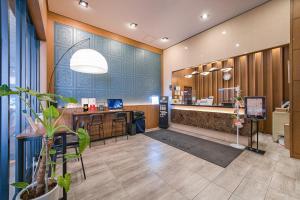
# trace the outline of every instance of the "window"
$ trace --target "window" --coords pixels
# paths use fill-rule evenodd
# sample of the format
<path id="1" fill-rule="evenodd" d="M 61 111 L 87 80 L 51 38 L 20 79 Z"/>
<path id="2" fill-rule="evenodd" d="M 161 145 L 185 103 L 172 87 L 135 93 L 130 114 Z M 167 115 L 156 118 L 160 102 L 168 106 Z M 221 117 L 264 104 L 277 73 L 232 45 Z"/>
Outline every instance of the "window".
<path id="1" fill-rule="evenodd" d="M 29 17 L 27 9 L 27 1 L 21 0 L 1 0 L 0 5 L 0 19 L 1 23 L 0 28 L 1 43 L 0 54 L 0 84 L 7 84 L 11 87 L 25 87 L 39 91 L 39 41 L 36 36 L 35 29 Z M 0 102 L 0 125 L 1 129 L 0 136 L 0 175 L 1 179 L 0 184 L 0 189 L 1 199 L 12 199 L 14 194 L 14 188 L 9 187 L 9 183 L 15 182 L 15 174 L 16 160 L 18 153 L 18 147 L 16 144 L 16 136 L 26 129 L 26 121 L 21 111 L 27 108 L 25 106 L 17 97 L 1 97 Z M 38 108 L 38 103 L 36 99 L 26 97 L 32 106 L 36 111 Z"/>

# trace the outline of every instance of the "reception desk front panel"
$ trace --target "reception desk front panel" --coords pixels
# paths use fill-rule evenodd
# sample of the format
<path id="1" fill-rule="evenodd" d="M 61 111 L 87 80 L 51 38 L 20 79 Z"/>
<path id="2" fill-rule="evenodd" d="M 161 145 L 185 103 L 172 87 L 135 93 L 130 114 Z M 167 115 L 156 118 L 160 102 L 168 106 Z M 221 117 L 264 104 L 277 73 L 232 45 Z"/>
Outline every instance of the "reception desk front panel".
<path id="1" fill-rule="evenodd" d="M 200 128 L 210 129 L 234 134 L 236 133 L 236 127 L 233 127 L 233 121 L 232 116 L 234 113 L 234 108 L 216 107 L 194 106 L 189 106 L 173 105 L 171 109 L 171 122 L 185 125 L 194 126 Z M 245 136 L 250 134 L 250 121 L 245 119 L 244 127 L 240 129 L 240 134 Z M 244 110 L 245 109 L 241 109 L 240 112 L 243 119 Z"/>

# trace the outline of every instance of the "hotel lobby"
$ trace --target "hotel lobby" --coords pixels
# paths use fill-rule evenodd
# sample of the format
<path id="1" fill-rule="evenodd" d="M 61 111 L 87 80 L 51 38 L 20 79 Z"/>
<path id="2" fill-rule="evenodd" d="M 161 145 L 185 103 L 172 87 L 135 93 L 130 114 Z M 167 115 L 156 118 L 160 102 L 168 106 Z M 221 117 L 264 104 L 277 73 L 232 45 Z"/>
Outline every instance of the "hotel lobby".
<path id="1" fill-rule="evenodd" d="M 0 33 L 1 37 L 0 60 L 0 200 L 68 200 L 296 200 L 300 198 L 300 0 L 123 0 L 0 0 Z"/>

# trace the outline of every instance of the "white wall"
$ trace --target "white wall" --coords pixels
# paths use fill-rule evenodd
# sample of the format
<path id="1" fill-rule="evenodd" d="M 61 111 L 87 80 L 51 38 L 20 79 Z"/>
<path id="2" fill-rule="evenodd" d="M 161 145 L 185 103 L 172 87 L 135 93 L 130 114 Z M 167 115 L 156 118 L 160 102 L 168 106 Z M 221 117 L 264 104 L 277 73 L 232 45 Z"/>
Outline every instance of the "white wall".
<path id="1" fill-rule="evenodd" d="M 194 66 L 243 54 L 248 52 L 252 52 L 289 43 L 290 39 L 290 0 L 273 0 L 230 20 L 197 35 L 163 51 L 163 73 L 164 75 L 163 82 L 164 95 L 171 95 L 169 88 L 171 81 L 171 73 L 175 70 Z M 223 30 L 227 31 L 225 35 L 221 34 Z M 236 43 L 240 43 L 240 47 L 235 47 Z"/>

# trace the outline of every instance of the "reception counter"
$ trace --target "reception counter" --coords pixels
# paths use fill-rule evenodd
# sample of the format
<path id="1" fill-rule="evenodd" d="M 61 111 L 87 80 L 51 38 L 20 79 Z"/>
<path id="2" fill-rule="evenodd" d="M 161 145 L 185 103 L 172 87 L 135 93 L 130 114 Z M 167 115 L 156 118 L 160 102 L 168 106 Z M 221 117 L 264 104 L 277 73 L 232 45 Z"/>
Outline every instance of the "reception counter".
<path id="1" fill-rule="evenodd" d="M 233 127 L 233 120 L 232 116 L 234 113 L 234 108 L 230 108 L 218 106 L 205 106 L 171 105 L 171 122 L 174 123 L 192 126 L 200 128 L 210 129 L 218 131 L 227 132 L 227 133 L 236 134 L 236 127 Z M 246 136 L 250 134 L 250 129 L 251 127 L 250 120 L 245 120 L 244 127 L 240 129 L 240 134 Z M 241 117 L 242 119 L 244 114 L 244 109 L 240 109 Z"/>

